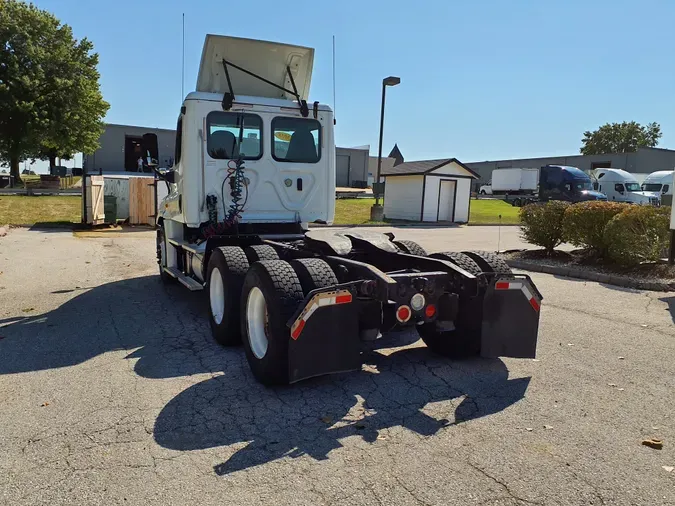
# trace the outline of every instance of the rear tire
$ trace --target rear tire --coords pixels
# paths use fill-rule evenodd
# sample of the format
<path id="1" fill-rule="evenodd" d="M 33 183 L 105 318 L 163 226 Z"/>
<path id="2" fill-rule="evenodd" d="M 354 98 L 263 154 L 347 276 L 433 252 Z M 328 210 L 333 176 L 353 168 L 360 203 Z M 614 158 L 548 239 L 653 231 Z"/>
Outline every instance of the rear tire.
<path id="1" fill-rule="evenodd" d="M 337 278 L 327 262 L 321 259 L 310 258 L 312 259 L 306 259 L 292 260 L 290 263 L 297 275 L 302 287 L 305 296 L 315 289 L 333 286 L 338 284 Z"/>
<path id="2" fill-rule="evenodd" d="M 290 330 L 286 323 L 293 315 L 304 298 L 300 280 L 289 263 L 281 260 L 270 260 L 253 263 L 245 277 L 241 297 L 241 333 L 245 338 L 243 342 L 246 355 L 253 374 L 258 381 L 266 385 L 288 384 L 289 378 L 289 367 L 288 354 Z"/>
<path id="3" fill-rule="evenodd" d="M 164 268 L 167 264 L 167 244 L 164 226 L 161 223 L 157 231 L 157 253 L 160 279 L 163 283 L 168 284 L 174 282 L 175 278 L 164 271 Z"/>
<path id="4" fill-rule="evenodd" d="M 242 248 L 229 246 L 214 249 L 209 260 L 206 279 L 209 296 L 209 307 L 210 311 L 209 320 L 214 339 L 223 346 L 232 346 L 241 343 L 240 326 L 239 322 L 241 289 L 249 264 Z"/>
<path id="5" fill-rule="evenodd" d="M 457 317 L 454 330 L 444 331 L 438 330 L 434 322 L 416 326 L 418 333 L 429 349 L 437 354 L 452 358 L 468 358 L 480 355 L 482 318 L 483 290 L 475 297 L 460 297 Z M 478 264 L 471 258 L 463 253 L 451 252 L 435 253 L 430 257 L 449 261 L 474 275 L 480 274 L 482 271 Z"/>
<path id="6" fill-rule="evenodd" d="M 257 261 L 268 260 L 278 260 L 279 257 L 276 251 L 272 246 L 268 245 L 252 245 L 244 249 L 250 265 Z"/>
<path id="7" fill-rule="evenodd" d="M 403 252 L 408 254 L 426 257 L 428 254 L 426 250 L 422 246 L 417 243 L 413 241 L 407 240 L 395 240 L 393 242 L 399 250 Z"/>
<path id="8" fill-rule="evenodd" d="M 497 254 L 485 251 L 467 251 L 463 253 L 468 256 L 480 267 L 483 272 L 492 272 L 503 278 L 513 278 L 513 272 L 506 262 Z"/>

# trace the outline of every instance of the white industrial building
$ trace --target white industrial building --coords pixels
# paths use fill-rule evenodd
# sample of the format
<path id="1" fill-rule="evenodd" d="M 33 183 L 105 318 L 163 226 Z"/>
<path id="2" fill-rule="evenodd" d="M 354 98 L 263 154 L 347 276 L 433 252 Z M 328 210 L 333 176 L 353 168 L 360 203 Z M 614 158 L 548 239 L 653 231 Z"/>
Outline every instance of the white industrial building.
<path id="1" fill-rule="evenodd" d="M 470 193 L 472 181 L 479 178 L 478 174 L 461 162 L 454 158 L 447 159 L 405 162 L 382 170 L 385 179 L 384 218 L 391 219 L 430 222 L 444 222 L 467 223 L 469 219 Z"/>

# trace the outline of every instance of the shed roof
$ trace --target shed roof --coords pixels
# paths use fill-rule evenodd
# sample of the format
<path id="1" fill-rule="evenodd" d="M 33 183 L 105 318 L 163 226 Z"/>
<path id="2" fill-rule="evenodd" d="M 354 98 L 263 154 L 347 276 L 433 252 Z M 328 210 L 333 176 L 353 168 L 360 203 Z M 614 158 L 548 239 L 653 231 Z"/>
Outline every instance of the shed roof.
<path id="1" fill-rule="evenodd" d="M 450 163 L 455 163 L 471 174 L 474 178 L 479 179 L 480 177 L 477 173 L 455 158 L 446 158 L 448 159 L 425 160 L 419 161 L 405 162 L 391 167 L 383 168 L 382 175 L 385 176 L 422 175 L 427 174 L 441 167 Z"/>

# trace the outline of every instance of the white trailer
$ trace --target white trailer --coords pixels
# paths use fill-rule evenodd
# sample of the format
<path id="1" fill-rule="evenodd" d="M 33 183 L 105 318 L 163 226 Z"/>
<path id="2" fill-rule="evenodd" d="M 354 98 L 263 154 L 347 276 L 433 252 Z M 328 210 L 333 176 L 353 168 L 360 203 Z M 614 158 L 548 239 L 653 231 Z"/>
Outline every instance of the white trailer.
<path id="1" fill-rule="evenodd" d="M 490 183 L 479 188 L 479 193 L 485 195 L 530 195 L 536 193 L 538 188 L 539 176 L 539 168 L 504 168 L 502 169 L 495 169 L 492 173 L 492 177 Z"/>
<path id="2" fill-rule="evenodd" d="M 318 102 L 307 105 L 314 49 L 255 40 L 210 35 L 206 37 L 196 90 L 184 99 L 178 120 L 175 167 L 159 174 L 171 191 L 161 203 L 158 220 L 157 253 L 160 276 L 166 282 L 177 280 L 191 290 L 208 291 L 210 328 L 216 341 L 225 346 L 242 343 L 254 377 L 264 384 L 283 384 L 322 374 L 361 369 L 361 342 L 379 339 L 388 330 L 404 327 L 414 328 L 431 350 L 448 357 L 499 356 L 531 358 L 535 356 L 541 296 L 528 276 L 513 274 L 501 258 L 487 252 L 448 252 L 429 255 L 415 242 L 394 240 L 393 234 L 353 231 L 308 230 L 309 222 L 332 223 L 335 209 L 335 159 L 333 111 Z M 143 141 L 151 144 L 153 136 L 145 136 Z"/>

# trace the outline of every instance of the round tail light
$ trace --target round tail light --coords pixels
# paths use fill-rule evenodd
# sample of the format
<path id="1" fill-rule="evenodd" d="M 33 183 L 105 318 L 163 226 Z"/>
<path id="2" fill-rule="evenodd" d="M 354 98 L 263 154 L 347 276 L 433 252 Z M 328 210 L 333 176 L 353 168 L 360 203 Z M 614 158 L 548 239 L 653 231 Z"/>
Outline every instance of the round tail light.
<path id="1" fill-rule="evenodd" d="M 432 318 L 436 313 L 436 308 L 434 304 L 430 304 L 426 307 L 425 312 L 425 314 L 427 318 Z"/>
<path id="2" fill-rule="evenodd" d="M 397 320 L 402 323 L 406 322 L 411 318 L 412 314 L 411 308 L 405 305 L 402 305 L 397 309 L 396 314 Z"/>

